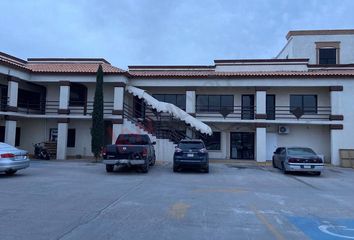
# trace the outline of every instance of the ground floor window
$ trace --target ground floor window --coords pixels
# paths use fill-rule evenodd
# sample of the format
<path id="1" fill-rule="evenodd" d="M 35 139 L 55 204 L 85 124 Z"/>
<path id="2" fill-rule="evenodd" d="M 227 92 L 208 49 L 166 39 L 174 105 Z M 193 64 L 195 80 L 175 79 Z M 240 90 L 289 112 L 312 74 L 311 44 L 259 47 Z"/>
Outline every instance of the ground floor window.
<path id="1" fill-rule="evenodd" d="M 20 146 L 21 130 L 21 128 L 19 127 L 16 128 L 15 142 L 15 146 Z M 0 142 L 4 142 L 5 140 L 5 126 L 0 126 Z"/>
<path id="2" fill-rule="evenodd" d="M 199 133 L 198 138 L 203 140 L 205 145 L 208 151 L 209 150 L 221 150 L 221 133 L 219 132 L 213 132 L 213 133 L 211 136 L 206 134 L 200 134 Z"/>
<path id="3" fill-rule="evenodd" d="M 67 143 L 67 147 L 75 147 L 76 134 L 76 130 L 74 129 L 68 129 Z"/>

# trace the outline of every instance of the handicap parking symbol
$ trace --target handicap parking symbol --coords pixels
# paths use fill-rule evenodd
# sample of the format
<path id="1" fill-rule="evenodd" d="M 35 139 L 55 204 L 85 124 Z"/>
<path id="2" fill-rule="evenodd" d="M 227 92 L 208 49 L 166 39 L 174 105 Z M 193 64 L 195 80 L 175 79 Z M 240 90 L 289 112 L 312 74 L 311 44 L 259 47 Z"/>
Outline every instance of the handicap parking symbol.
<path id="1" fill-rule="evenodd" d="M 354 239 L 354 219 L 319 219 L 312 217 L 288 217 L 289 221 L 302 231 L 309 237 L 312 239 L 330 240 L 339 239 Z"/>

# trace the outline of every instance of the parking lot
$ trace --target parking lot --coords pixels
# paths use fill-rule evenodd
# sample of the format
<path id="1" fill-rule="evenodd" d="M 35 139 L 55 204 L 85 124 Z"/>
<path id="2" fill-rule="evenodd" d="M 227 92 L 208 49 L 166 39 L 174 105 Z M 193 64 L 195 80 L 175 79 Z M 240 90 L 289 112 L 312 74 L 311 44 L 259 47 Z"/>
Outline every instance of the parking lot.
<path id="1" fill-rule="evenodd" d="M 190 171 L 179 173 L 172 173 L 171 164 L 159 163 L 146 174 L 137 173 L 131 170 L 121 169 L 111 174 L 107 174 L 103 165 L 99 163 L 77 162 L 33 161 L 31 167 L 11 177 L 0 174 L 0 239 L 152 239 L 354 239 L 354 169 L 327 167 L 320 177 L 301 174 L 284 175 L 279 171 L 267 166 L 258 166 L 243 164 L 211 164 L 209 174 Z"/>

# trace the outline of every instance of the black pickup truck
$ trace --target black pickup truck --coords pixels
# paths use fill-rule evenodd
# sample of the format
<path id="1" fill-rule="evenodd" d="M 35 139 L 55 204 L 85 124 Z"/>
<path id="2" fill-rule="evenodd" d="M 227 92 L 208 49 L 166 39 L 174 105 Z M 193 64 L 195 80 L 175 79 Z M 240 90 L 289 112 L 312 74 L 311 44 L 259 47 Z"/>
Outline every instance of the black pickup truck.
<path id="1" fill-rule="evenodd" d="M 113 172 L 115 166 L 123 165 L 128 166 L 136 166 L 144 173 L 148 173 L 149 167 L 154 165 L 156 160 L 154 146 L 156 143 L 151 141 L 147 134 L 120 134 L 117 139 L 115 144 L 111 145 L 107 145 L 102 152 L 103 158 L 103 162 L 106 166 L 106 172 Z"/>

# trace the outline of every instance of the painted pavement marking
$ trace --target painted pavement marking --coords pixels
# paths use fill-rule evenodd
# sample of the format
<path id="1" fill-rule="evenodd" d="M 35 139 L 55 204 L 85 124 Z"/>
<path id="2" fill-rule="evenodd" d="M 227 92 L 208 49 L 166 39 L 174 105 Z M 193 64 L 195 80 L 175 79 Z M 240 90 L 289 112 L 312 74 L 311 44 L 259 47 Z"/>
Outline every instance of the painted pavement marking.
<path id="1" fill-rule="evenodd" d="M 299 217 L 291 216 L 293 217 L 288 217 L 289 221 L 302 231 L 309 237 L 316 240 L 318 239 L 322 240 L 349 239 L 354 239 L 354 219 L 319 219 L 312 217 Z"/>

